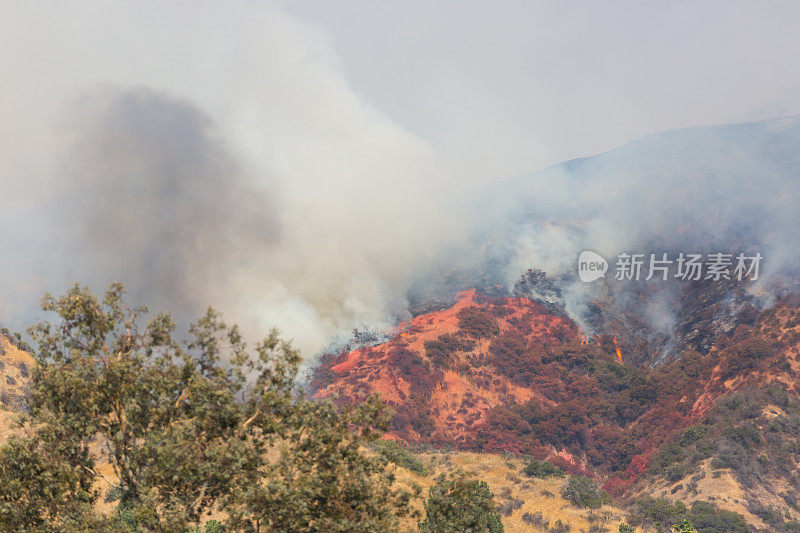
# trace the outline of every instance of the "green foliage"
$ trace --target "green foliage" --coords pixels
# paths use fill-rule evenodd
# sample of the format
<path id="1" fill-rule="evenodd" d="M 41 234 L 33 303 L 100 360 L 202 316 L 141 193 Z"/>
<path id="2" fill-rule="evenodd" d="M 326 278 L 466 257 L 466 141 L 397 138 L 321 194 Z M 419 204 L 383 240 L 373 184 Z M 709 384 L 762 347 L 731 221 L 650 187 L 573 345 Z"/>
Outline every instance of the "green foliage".
<path id="1" fill-rule="evenodd" d="M 663 475 L 671 482 L 675 482 L 698 469 L 700 464 L 707 459 L 712 459 L 713 468 L 730 468 L 741 484 L 750 484 L 769 477 L 783 477 L 791 480 L 794 470 L 794 450 L 800 447 L 800 403 L 790 398 L 783 389 L 776 386 L 770 386 L 759 389 L 750 389 L 721 398 L 702 423 L 689 427 L 677 438 L 662 445 L 658 453 L 653 457 L 650 467 L 652 473 Z M 766 414 L 769 405 L 780 407 L 780 411 L 776 415 Z"/>
<path id="2" fill-rule="evenodd" d="M 204 533 L 226 533 L 226 529 L 223 523 L 216 520 L 210 520 L 205 523 Z"/>
<path id="3" fill-rule="evenodd" d="M 684 431 L 679 442 L 680 446 L 688 446 L 698 441 L 707 433 L 708 427 L 702 424 L 698 424 L 691 426 Z"/>
<path id="4" fill-rule="evenodd" d="M 407 469 L 419 475 L 424 476 L 428 475 L 428 471 L 423 462 L 407 449 L 394 440 L 388 439 L 382 439 L 374 442 L 373 447 L 390 462 Z"/>
<path id="5" fill-rule="evenodd" d="M 742 533 L 749 531 L 749 528 L 744 518 L 740 515 L 734 512 L 725 510 L 718 510 L 712 503 L 704 501 L 697 501 L 692 504 L 689 515 L 689 518 L 696 528 L 699 533 L 715 533 L 719 532 Z"/>
<path id="6" fill-rule="evenodd" d="M 658 530 L 665 530 L 678 523 L 685 515 L 687 510 L 684 504 L 680 502 L 675 503 L 665 498 L 654 498 L 647 496 L 636 499 L 633 510 L 628 520 L 633 525 L 637 525 L 655 528 Z"/>
<path id="7" fill-rule="evenodd" d="M 575 506 L 583 508 L 598 508 L 609 501 L 608 495 L 603 491 L 598 488 L 598 484 L 590 478 L 583 476 L 571 475 L 561 491 L 561 495 Z"/>
<path id="8" fill-rule="evenodd" d="M 96 524 L 97 520 L 90 507 L 97 497 L 91 488 L 93 478 L 88 471 L 93 464 L 86 450 L 75 447 L 75 442 L 66 435 L 44 429 L 34 438 L 14 438 L 0 448 L 0 528 L 4 531 L 69 531 L 85 524 Z"/>
<path id="9" fill-rule="evenodd" d="M 697 529 L 695 528 L 693 524 L 686 519 L 683 520 L 676 524 L 671 528 L 674 533 L 697 533 Z"/>
<path id="10" fill-rule="evenodd" d="M 695 501 L 689 510 L 681 501 L 673 502 L 664 498 L 642 497 L 637 499 L 628 520 L 632 524 L 655 529 L 659 531 L 710 533 L 744 533 L 749 530 L 746 522 L 742 516 L 731 511 L 719 510 L 710 502 L 702 501 Z"/>
<path id="11" fill-rule="evenodd" d="M 469 479 L 462 474 L 457 474 L 452 478 L 440 478 L 430 490 L 429 497 L 425 504 L 425 519 L 419 523 L 420 531 L 424 533 L 459 533 L 463 532 L 484 533 L 496 533 L 504 531 L 499 512 L 495 504 L 493 494 L 485 482 Z"/>
<path id="12" fill-rule="evenodd" d="M 619 530 L 618 528 L 619 533 L 634 533 L 635 531 L 634 527 L 630 525 L 625 523 L 621 523 L 619 526 Z"/>
<path id="13" fill-rule="evenodd" d="M 44 297 L 42 309 L 57 314 L 57 320 L 40 324 L 29 330 L 38 347 L 29 400 L 34 439 L 13 439 L 0 449 L 0 523 L 4 531 L 59 531 L 128 529 L 154 531 L 185 531 L 198 528 L 211 511 L 223 509 L 227 516 L 225 527 L 232 530 L 331 531 L 389 531 L 397 528 L 398 517 L 408 513 L 409 493 L 395 489 L 383 455 L 362 453 L 362 448 L 378 439 L 389 420 L 377 398 L 340 408 L 329 401 L 307 401 L 296 383 L 300 355 L 273 331 L 251 351 L 245 345 L 237 328 L 227 326 L 213 309 L 190 327 L 187 343 L 173 340 L 174 324 L 167 314 L 156 315 L 143 327 L 140 319 L 147 310 L 130 308 L 123 301 L 123 286 L 116 284 L 99 300 L 88 289 L 76 286 L 61 298 Z M 103 521 L 91 512 L 98 495 L 91 489 L 98 476 L 95 460 L 110 463 L 119 479 L 117 513 L 112 521 Z M 205 530 L 219 531 L 221 526 L 207 522 Z"/>
<path id="14" fill-rule="evenodd" d="M 531 460 L 525 467 L 523 471 L 524 474 L 530 477 L 542 478 L 553 477 L 564 477 L 565 473 L 560 469 L 548 461 L 544 460 L 543 461 Z"/>

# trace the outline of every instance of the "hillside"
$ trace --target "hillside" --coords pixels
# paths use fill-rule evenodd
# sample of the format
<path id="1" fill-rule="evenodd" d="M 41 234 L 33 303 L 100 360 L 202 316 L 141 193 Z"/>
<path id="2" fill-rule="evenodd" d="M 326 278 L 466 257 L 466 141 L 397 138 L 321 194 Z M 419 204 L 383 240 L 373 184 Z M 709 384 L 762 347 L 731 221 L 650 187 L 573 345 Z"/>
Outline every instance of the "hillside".
<path id="1" fill-rule="evenodd" d="M 460 293 L 451 308 L 418 316 L 407 324 L 402 324 L 393 339 L 377 346 L 362 348 L 327 359 L 315 371 L 310 388 L 318 398 L 332 394 L 354 398 L 365 390 L 378 392 L 396 411 L 393 435 L 409 442 L 431 442 L 450 444 L 471 442 L 474 432 L 485 425 L 487 413 L 494 407 L 511 403 L 523 403 L 541 395 L 532 384 L 515 379 L 513 364 L 516 350 L 528 345 L 542 348 L 581 343 L 577 326 L 565 316 L 553 313 L 540 304 L 523 298 L 497 298 L 472 290 Z"/>
<path id="2" fill-rule="evenodd" d="M 606 334 L 588 337 L 556 306 L 535 300 L 473 290 L 460 293 L 451 308 L 420 315 L 398 327 L 389 341 L 324 357 L 312 378 L 309 388 L 316 397 L 336 395 L 341 402 L 353 401 L 375 391 L 396 411 L 389 437 L 411 446 L 427 471 L 398 470 L 398 479 L 410 487 L 429 488 L 438 474 L 466 470 L 490 483 L 508 531 L 543 530 L 563 524 L 577 531 L 613 530 L 632 513 L 646 514 L 652 510 L 639 511 L 643 495 L 698 506 L 710 504 L 743 515 L 751 526 L 768 531 L 792 531 L 800 521 L 797 490 L 800 443 L 800 297 L 788 296 L 766 310 L 739 316 L 733 329 L 715 335 L 710 349 L 704 354 L 690 347 L 652 368 L 629 357 L 625 347 L 638 341 Z M 546 459 L 563 471 L 593 477 L 614 499 L 614 505 L 592 510 L 575 507 L 561 497 L 566 478 L 534 479 L 521 474 L 528 459 Z M 0 369 L 3 373 L 3 439 L 8 435 L 15 412 L 21 408 L 33 360 L 19 341 L 0 338 Z M 113 486 L 106 482 L 97 487 L 105 494 Z M 115 477 L 104 463 L 108 479 Z"/>
<path id="3" fill-rule="evenodd" d="M 335 395 L 345 402 L 376 391 L 396 412 L 391 436 L 404 442 L 482 452 L 519 454 L 548 459 L 567 471 L 595 476 L 607 491 L 626 502 L 639 495 L 662 496 L 683 501 L 708 500 L 745 515 L 752 524 L 784 531 L 798 518 L 797 473 L 800 432 L 800 306 L 797 297 L 787 297 L 766 311 L 740 315 L 735 323 L 715 335 L 710 349 L 703 353 L 689 347 L 652 368 L 629 360 L 621 347 L 636 341 L 607 335 L 585 338 L 575 323 L 556 310 L 526 298 L 490 296 L 474 290 L 461 292 L 452 308 L 420 315 L 401 327 L 389 342 L 324 357 L 310 384 L 316 397 Z"/>
<path id="4" fill-rule="evenodd" d="M 563 477 L 534 478 L 524 475 L 525 462 L 516 456 L 459 452 L 424 451 L 415 455 L 425 467 L 425 472 L 416 472 L 403 468 L 397 468 L 398 481 L 411 487 L 414 483 L 425 491 L 430 488 L 437 476 L 462 471 L 487 482 L 494 494 L 507 533 L 540 531 L 547 527 L 555 529 L 561 523 L 575 531 L 588 531 L 593 526 L 606 528 L 610 531 L 617 531 L 619 524 L 625 521 L 626 511 L 618 506 L 606 504 L 597 509 L 577 508 L 562 496 L 562 490 L 567 480 Z"/>
<path id="5" fill-rule="evenodd" d="M 30 373 L 35 361 L 26 350 L 26 346 L 18 341 L 12 335 L 6 336 L 0 333 L 0 404 L 0 441 L 5 440 L 10 433 L 14 431 L 13 424 L 16 413 L 24 409 L 24 398 L 27 392 L 27 388 L 30 378 Z"/>

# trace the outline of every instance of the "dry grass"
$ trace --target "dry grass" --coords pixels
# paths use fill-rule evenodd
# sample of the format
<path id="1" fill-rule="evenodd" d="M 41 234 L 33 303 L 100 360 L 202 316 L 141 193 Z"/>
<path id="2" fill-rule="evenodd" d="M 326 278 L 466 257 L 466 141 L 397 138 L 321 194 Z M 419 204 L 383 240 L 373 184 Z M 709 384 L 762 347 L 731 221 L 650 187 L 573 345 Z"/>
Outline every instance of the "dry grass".
<path id="1" fill-rule="evenodd" d="M 34 359 L 26 352 L 13 345 L 4 337 L 0 334 L 0 442 L 4 442 L 12 435 L 21 433 L 22 429 L 16 425 L 23 399 L 26 394 L 30 379 L 30 374 L 35 364 Z"/>
<path id="2" fill-rule="evenodd" d="M 778 497 L 765 492 L 760 497 L 754 498 L 753 490 L 759 490 L 753 486 L 747 492 L 736 479 L 730 469 L 712 469 L 710 458 L 701 464 L 699 470 L 674 483 L 668 483 L 664 480 L 641 491 L 638 495 L 649 495 L 653 497 L 663 497 L 673 501 L 681 501 L 688 506 L 699 500 L 709 501 L 715 504 L 718 508 L 735 512 L 741 514 L 749 524 L 761 528 L 768 527 L 761 519 L 751 513 L 746 506 L 748 500 L 756 499 L 766 504 L 786 507 L 785 503 Z M 693 485 L 695 490 L 690 490 Z"/>
<path id="3" fill-rule="evenodd" d="M 566 480 L 553 478 L 545 479 L 528 478 L 521 473 L 525 465 L 520 459 L 498 455 L 461 452 L 448 453 L 440 452 L 427 452 L 417 455 L 429 469 L 429 475 L 423 477 L 401 468 L 396 469 L 398 480 L 408 488 L 415 483 L 422 488 L 422 496 L 426 498 L 428 489 L 433 485 L 438 475 L 461 470 L 471 473 L 477 478 L 486 482 L 495 494 L 495 501 L 501 505 L 511 499 L 519 499 L 523 502 L 521 507 L 502 519 L 506 532 L 545 531 L 540 527 L 536 527 L 525 523 L 521 517 L 526 513 L 535 514 L 541 511 L 544 521 L 553 525 L 558 519 L 570 526 L 572 532 L 588 531 L 593 523 L 616 532 L 626 513 L 618 507 L 607 506 L 594 510 L 576 508 L 559 495 Z M 422 511 L 423 502 L 419 499 L 416 503 L 418 510 Z M 413 528 L 413 522 L 407 522 L 406 527 Z"/>

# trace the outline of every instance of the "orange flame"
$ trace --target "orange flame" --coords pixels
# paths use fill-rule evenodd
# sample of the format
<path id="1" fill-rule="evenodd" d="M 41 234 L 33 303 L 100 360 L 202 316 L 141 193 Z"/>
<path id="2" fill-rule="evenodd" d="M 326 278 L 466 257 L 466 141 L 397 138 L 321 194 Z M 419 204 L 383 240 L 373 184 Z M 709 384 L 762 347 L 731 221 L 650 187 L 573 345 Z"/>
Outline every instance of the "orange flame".
<path id="1" fill-rule="evenodd" d="M 620 363 L 624 363 L 623 362 L 622 354 L 617 342 L 617 335 L 615 330 L 613 340 L 615 347 L 616 353 Z"/>

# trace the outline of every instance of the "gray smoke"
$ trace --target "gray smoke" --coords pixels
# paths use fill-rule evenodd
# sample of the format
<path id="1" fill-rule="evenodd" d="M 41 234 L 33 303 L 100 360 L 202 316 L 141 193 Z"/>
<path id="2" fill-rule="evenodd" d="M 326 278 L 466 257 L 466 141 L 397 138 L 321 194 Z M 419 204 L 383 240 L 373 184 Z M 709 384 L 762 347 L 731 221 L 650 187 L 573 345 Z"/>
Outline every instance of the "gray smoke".
<path id="1" fill-rule="evenodd" d="M 276 325 L 309 356 L 352 328 L 380 329 L 410 316 L 409 301 L 433 295 L 441 302 L 465 284 L 512 284 L 528 268 L 538 267 L 557 277 L 570 275 L 579 250 L 594 249 L 609 257 L 624 249 L 761 247 L 769 280 L 797 265 L 797 128 L 793 121 L 665 134 L 635 142 L 600 156 L 578 160 L 464 195 L 476 186 L 581 154 L 596 153 L 645 133 L 690 124 L 721 122 L 800 82 L 800 68 L 782 59 L 800 48 L 792 28 L 796 6 L 777 16 L 744 4 L 713 28 L 695 7 L 669 6 L 657 15 L 646 5 L 626 13 L 578 5 L 562 11 L 548 2 L 464 10 L 458 6 L 375 8 L 372 4 L 341 6 L 240 2 L 42 3 L 35 1 L 0 4 L 0 66 L 7 82 L 0 103 L 0 321 L 19 329 L 39 317 L 35 303 L 43 291 L 60 292 L 77 280 L 100 290 L 111 280 L 125 281 L 135 301 L 175 312 L 185 321 L 211 303 L 255 336 Z M 576 317 L 593 296 L 581 285 L 569 285 L 561 293 Z M 663 330 L 673 323 L 666 296 L 646 309 L 646 318 Z M 676 30 L 684 35 L 677 52 L 673 54 Z M 422 11 L 429 27 L 418 27 Z"/>
<path id="2" fill-rule="evenodd" d="M 231 282 L 240 274 L 253 275 L 280 237 L 280 222 L 274 195 L 263 182 L 258 185 L 216 135 L 212 120 L 192 104 L 149 89 L 140 88 L 127 90 L 109 90 L 82 99 L 71 110 L 60 126 L 70 140 L 60 166 L 71 183 L 69 195 L 58 200 L 50 223 L 59 230 L 58 242 L 69 244 L 66 263 L 94 284 L 106 284 L 116 279 L 123 280 L 135 298 L 157 309 L 170 309 L 184 317 L 198 314 L 212 294 L 217 301 L 235 287 Z"/>
<path id="3" fill-rule="evenodd" d="M 563 306 L 589 332 L 594 328 L 584 319 L 596 301 L 610 298 L 617 311 L 638 314 L 636 319 L 646 322 L 654 334 L 670 335 L 678 319 L 678 302 L 686 284 L 656 279 L 646 283 L 647 265 L 642 268 L 642 283 L 614 282 L 615 258 L 621 253 L 668 254 L 673 260 L 681 253 L 762 254 L 758 281 L 743 284 L 755 304 L 770 305 L 781 291 L 794 290 L 800 269 L 800 252 L 796 245 L 800 237 L 800 117 L 795 116 L 758 122 L 687 129 L 649 136 L 600 155 L 569 162 L 492 187 L 472 199 L 496 220 L 488 234 L 494 241 L 494 255 L 503 258 L 495 272 L 497 279 L 510 286 L 526 268 L 541 268 L 563 281 Z M 576 272 L 578 254 L 585 249 L 601 253 L 611 264 L 605 280 L 589 284 L 579 281 Z"/>

